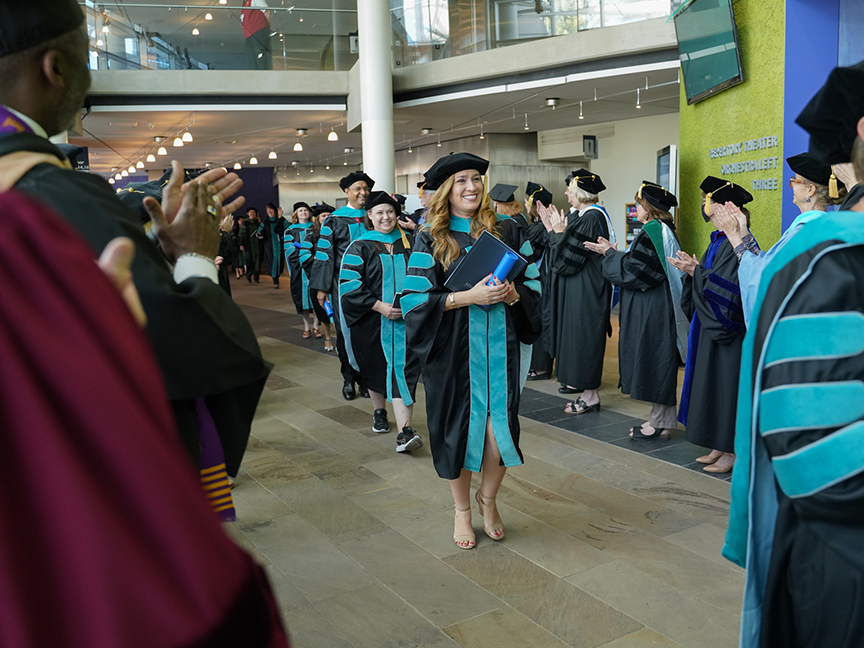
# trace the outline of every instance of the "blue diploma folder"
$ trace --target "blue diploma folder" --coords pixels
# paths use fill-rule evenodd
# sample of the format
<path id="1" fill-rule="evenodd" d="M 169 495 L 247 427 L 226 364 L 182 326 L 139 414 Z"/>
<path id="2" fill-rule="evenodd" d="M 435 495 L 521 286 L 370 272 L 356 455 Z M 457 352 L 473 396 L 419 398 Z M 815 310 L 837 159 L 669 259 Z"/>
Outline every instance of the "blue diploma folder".
<path id="1" fill-rule="evenodd" d="M 503 242 L 485 230 L 467 253 L 461 259 L 445 282 L 445 287 L 454 292 L 468 290 L 490 274 L 496 275 L 502 283 L 506 280 L 511 280 L 523 272 L 529 263 L 526 259 Z M 499 263 L 502 267 L 505 263 L 511 267 L 499 269 Z M 504 276 L 499 276 L 499 272 Z"/>

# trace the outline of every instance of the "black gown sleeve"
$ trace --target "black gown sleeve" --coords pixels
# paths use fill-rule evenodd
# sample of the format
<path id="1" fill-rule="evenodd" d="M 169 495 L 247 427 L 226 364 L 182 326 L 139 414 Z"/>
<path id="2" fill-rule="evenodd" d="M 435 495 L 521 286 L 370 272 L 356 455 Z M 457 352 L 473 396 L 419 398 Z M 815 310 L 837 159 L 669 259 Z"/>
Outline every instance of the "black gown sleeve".
<path id="1" fill-rule="evenodd" d="M 542 290 L 539 278 L 539 272 L 534 262 L 530 262 L 523 271 L 512 282 L 519 295 L 520 301 L 507 309 L 513 320 L 515 332 L 520 342 L 530 345 L 536 341 L 540 334 L 542 327 L 540 305 Z M 524 230 L 511 220 L 499 222 L 498 231 L 501 239 L 513 249 L 518 251 L 527 258 L 534 258 L 533 248 Z"/>
<path id="2" fill-rule="evenodd" d="M 738 268 L 738 260 L 728 240 L 724 240 L 718 249 L 711 269 L 706 269 L 703 264 L 696 267 L 692 280 L 692 290 L 691 294 L 695 311 L 698 313 L 703 333 L 719 344 L 728 344 L 737 338 L 745 329 L 740 290 L 737 274 Z"/>
<path id="3" fill-rule="evenodd" d="M 603 275 L 614 284 L 626 289 L 643 291 L 658 286 L 666 281 L 666 276 L 651 239 L 643 233 L 639 233 L 636 237 L 630 249 L 624 253 L 614 250 L 607 251 L 602 262 Z"/>
<path id="4" fill-rule="evenodd" d="M 553 272 L 559 275 L 566 276 L 574 275 L 581 271 L 586 261 L 595 254 L 584 247 L 584 241 L 596 242 L 599 237 L 609 238 L 604 217 L 589 209 L 585 214 L 572 220 L 561 234 L 554 232 L 549 233 L 550 251 Z"/>
<path id="5" fill-rule="evenodd" d="M 321 228 L 314 258 L 314 264 L 309 279 L 311 288 L 318 291 L 331 292 L 338 282 L 338 263 L 344 253 L 350 239 L 350 235 L 346 226 L 339 218 L 330 216 Z"/>
<path id="6" fill-rule="evenodd" d="M 449 291 L 444 287 L 445 273 L 443 266 L 433 258 L 432 239 L 428 231 L 422 230 L 416 239 L 414 249 L 410 257 L 402 294 L 401 305 L 406 328 L 407 344 L 424 365 L 434 361 L 441 349 L 445 347 L 452 328 L 451 323 L 453 311 L 444 312 L 445 302 Z"/>

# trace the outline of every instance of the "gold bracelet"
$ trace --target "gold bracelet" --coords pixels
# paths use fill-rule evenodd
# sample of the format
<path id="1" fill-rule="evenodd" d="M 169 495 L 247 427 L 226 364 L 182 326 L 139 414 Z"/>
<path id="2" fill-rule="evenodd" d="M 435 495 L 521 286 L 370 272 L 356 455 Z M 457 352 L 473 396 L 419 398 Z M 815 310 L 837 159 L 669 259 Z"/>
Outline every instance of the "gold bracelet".
<path id="1" fill-rule="evenodd" d="M 455 301 L 455 293 L 451 292 L 449 295 L 449 300 L 452 307 L 452 308 L 457 309 L 458 307 Z"/>
<path id="2" fill-rule="evenodd" d="M 517 296 L 517 298 L 511 302 L 507 303 L 508 306 L 512 306 L 519 302 L 521 298 L 522 297 Z"/>

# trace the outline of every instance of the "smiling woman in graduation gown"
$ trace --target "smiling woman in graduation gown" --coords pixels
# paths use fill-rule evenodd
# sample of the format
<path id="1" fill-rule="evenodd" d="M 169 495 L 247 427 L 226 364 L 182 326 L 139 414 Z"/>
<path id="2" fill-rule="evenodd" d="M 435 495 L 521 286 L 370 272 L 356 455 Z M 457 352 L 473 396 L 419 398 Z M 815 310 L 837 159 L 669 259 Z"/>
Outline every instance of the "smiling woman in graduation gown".
<path id="1" fill-rule="evenodd" d="M 510 219 L 497 220 L 481 181 L 489 162 L 470 154 L 462 153 L 441 158 L 426 174 L 427 184 L 438 188 L 430 204 L 426 226 L 421 230 L 411 257 L 401 302 L 410 346 L 420 358 L 426 388 L 427 418 L 435 468 L 441 477 L 450 481 L 457 515 L 456 545 L 466 550 L 474 546 L 474 536 L 470 529 L 470 474 L 483 468 L 483 482 L 476 498 L 483 508 L 485 532 L 497 541 L 505 534 L 493 502 L 506 467 L 523 463 L 519 442 L 518 412 L 522 374 L 520 343 L 532 344 L 539 335 L 539 273 L 532 263 L 514 281 L 509 294 L 502 285 L 488 290 L 482 281 L 469 291 L 451 292 L 444 283 L 484 228 L 518 251 L 530 256 L 530 245 Z M 490 307 L 485 311 L 477 301 Z M 444 251 L 452 255 L 447 261 Z"/>

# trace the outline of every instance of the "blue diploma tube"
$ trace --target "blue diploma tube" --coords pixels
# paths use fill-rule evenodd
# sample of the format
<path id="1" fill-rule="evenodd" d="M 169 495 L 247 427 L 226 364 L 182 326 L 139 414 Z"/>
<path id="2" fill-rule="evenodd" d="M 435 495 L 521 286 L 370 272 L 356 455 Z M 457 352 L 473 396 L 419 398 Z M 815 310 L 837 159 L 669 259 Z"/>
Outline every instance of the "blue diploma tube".
<path id="1" fill-rule="evenodd" d="M 507 280 L 510 272 L 518 259 L 518 257 L 512 252 L 508 251 L 503 256 L 490 279 L 486 284 L 490 286 L 495 285 L 495 279 L 502 284 Z"/>
<path id="2" fill-rule="evenodd" d="M 333 317 L 334 313 L 334 311 L 329 301 L 329 299 L 325 299 L 323 306 L 324 310 L 328 317 Z"/>

